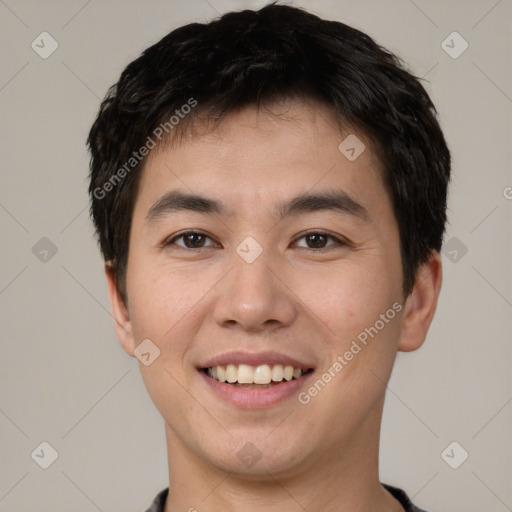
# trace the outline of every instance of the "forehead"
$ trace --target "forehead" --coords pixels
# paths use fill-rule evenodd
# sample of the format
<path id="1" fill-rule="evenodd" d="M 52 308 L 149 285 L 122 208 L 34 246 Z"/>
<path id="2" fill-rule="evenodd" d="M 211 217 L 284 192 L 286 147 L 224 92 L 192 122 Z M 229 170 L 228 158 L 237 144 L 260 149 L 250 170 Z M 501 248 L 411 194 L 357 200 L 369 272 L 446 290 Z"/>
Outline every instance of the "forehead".
<path id="1" fill-rule="evenodd" d="M 386 193 L 383 185 L 381 164 L 374 151 L 372 142 L 364 134 L 348 125 L 341 126 L 328 107 L 314 101 L 284 100 L 264 107 L 250 106 L 229 114 L 214 128 L 208 123 L 194 122 L 193 129 L 180 138 L 154 149 L 147 159 L 142 173 L 137 202 L 143 203 L 146 209 L 168 189 L 177 187 L 185 192 L 214 196 L 236 207 L 243 207 L 245 203 L 273 201 L 278 197 L 284 199 L 312 190 L 341 189 L 348 193 L 356 191 L 362 200 L 365 196 Z"/>

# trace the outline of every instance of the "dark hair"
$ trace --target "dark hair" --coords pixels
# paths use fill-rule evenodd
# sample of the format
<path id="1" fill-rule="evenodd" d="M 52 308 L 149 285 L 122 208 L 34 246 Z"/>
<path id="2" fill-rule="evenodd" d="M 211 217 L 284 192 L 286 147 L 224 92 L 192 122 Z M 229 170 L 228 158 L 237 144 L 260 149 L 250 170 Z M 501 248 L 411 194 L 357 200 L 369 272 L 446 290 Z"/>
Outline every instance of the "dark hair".
<path id="1" fill-rule="evenodd" d="M 141 155 L 163 122 L 167 138 L 184 134 L 198 116 L 219 121 L 228 113 L 252 104 L 259 106 L 276 100 L 298 96 L 318 100 L 330 107 L 340 123 L 360 129 L 372 142 L 384 169 L 384 180 L 392 202 L 400 233 L 404 294 L 408 295 L 413 287 L 419 265 L 427 260 L 433 250 L 440 251 L 445 227 L 447 191 L 450 173 L 450 154 L 436 117 L 435 107 L 418 79 L 405 69 L 400 59 L 377 44 L 367 35 L 340 22 L 324 20 L 299 8 L 272 3 L 257 11 L 230 12 L 207 24 L 192 23 L 172 31 L 126 67 L 117 83 L 109 89 L 89 134 L 87 142 L 91 153 L 89 194 L 92 202 L 90 209 L 104 259 L 111 264 L 121 296 L 126 300 L 125 282 L 131 219 L 144 159 Z M 171 118 L 185 111 L 184 105 L 199 105 L 196 109 L 174 126 Z"/>

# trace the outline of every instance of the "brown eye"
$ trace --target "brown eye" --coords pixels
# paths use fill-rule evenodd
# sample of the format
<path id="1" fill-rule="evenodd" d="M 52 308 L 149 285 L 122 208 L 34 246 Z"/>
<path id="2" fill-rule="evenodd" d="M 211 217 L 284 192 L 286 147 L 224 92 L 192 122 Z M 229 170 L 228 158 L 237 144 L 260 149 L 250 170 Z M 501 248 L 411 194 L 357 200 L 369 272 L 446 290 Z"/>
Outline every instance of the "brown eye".
<path id="1" fill-rule="evenodd" d="M 320 231 L 313 232 L 307 233 L 297 239 L 296 246 L 301 248 L 310 249 L 326 249 L 342 246 L 347 244 L 344 241 L 328 233 Z"/>
<path id="2" fill-rule="evenodd" d="M 306 235 L 306 240 L 309 247 L 314 248 L 324 248 L 326 245 L 328 238 L 328 236 L 320 233 L 313 233 L 315 234 Z"/>
<path id="3" fill-rule="evenodd" d="M 184 232 L 178 235 L 164 243 L 165 246 L 172 246 L 174 245 L 181 248 L 190 249 L 197 249 L 205 247 L 210 247 L 215 246 L 215 244 L 210 237 L 204 234 L 199 232 L 190 231 L 188 232 Z"/>
<path id="4" fill-rule="evenodd" d="M 203 247 L 205 242 L 205 236 L 201 234 L 197 233 L 190 233 L 192 234 L 187 234 L 182 236 L 183 239 L 186 247 L 191 248 Z"/>

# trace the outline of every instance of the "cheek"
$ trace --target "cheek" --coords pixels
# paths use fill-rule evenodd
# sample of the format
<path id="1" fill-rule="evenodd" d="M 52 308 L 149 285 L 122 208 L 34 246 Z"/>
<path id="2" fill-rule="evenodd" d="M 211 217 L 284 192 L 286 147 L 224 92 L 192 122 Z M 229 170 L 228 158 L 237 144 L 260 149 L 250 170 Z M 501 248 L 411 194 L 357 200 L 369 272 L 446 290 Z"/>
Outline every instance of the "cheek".
<path id="1" fill-rule="evenodd" d="M 211 269 L 207 272 L 192 272 L 188 269 L 180 269 L 172 268 L 168 265 L 133 269 L 131 283 L 130 317 L 136 344 L 147 338 L 153 341 L 161 351 L 157 361 L 162 368 L 170 370 L 173 374 L 180 376 L 180 382 L 184 382 L 191 377 L 184 368 L 188 365 L 187 355 L 199 335 L 200 329 L 209 326 L 208 316 L 212 308 L 212 298 L 215 293 L 215 286 L 221 279 L 223 274 Z M 142 372 L 146 372 L 147 368 L 141 367 Z M 151 374 L 146 375 L 152 379 Z"/>
<path id="2" fill-rule="evenodd" d="M 160 350 L 159 355 L 150 366 L 139 365 L 142 377 L 149 394 L 158 409 L 165 415 L 172 410 L 180 410 L 190 401 L 183 390 L 189 387 L 188 380 L 190 376 L 185 369 L 186 355 L 201 323 L 200 314 L 205 312 L 200 309 L 204 302 L 200 300 L 208 291 L 207 287 L 191 280 L 186 273 L 176 274 L 160 268 L 139 270 L 131 282 L 130 317 L 134 336 L 137 344 L 146 339 L 150 339 Z"/>
<path id="3" fill-rule="evenodd" d="M 375 323 L 397 299 L 397 289 L 388 272 L 377 261 L 367 264 L 345 263 L 322 273 L 316 272 L 303 273 L 295 277 L 293 288 L 305 307 L 305 311 L 310 311 L 316 318 L 321 320 L 327 335 L 335 343 L 345 343 L 355 338 L 361 331 Z"/>

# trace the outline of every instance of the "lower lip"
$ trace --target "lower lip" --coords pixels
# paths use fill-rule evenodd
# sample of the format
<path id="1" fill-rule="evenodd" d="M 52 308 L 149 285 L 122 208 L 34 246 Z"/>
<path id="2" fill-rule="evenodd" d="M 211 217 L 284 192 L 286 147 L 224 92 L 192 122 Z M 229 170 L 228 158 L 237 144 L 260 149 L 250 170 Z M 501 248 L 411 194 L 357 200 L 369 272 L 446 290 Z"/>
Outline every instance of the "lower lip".
<path id="1" fill-rule="evenodd" d="M 202 378 L 212 391 L 225 401 L 242 408 L 250 408 L 257 409 L 272 406 L 296 394 L 305 384 L 313 372 L 309 372 L 298 379 L 294 379 L 280 383 L 271 387 L 258 389 L 256 388 L 244 388 L 221 382 L 208 376 L 204 371 L 198 370 Z"/>

